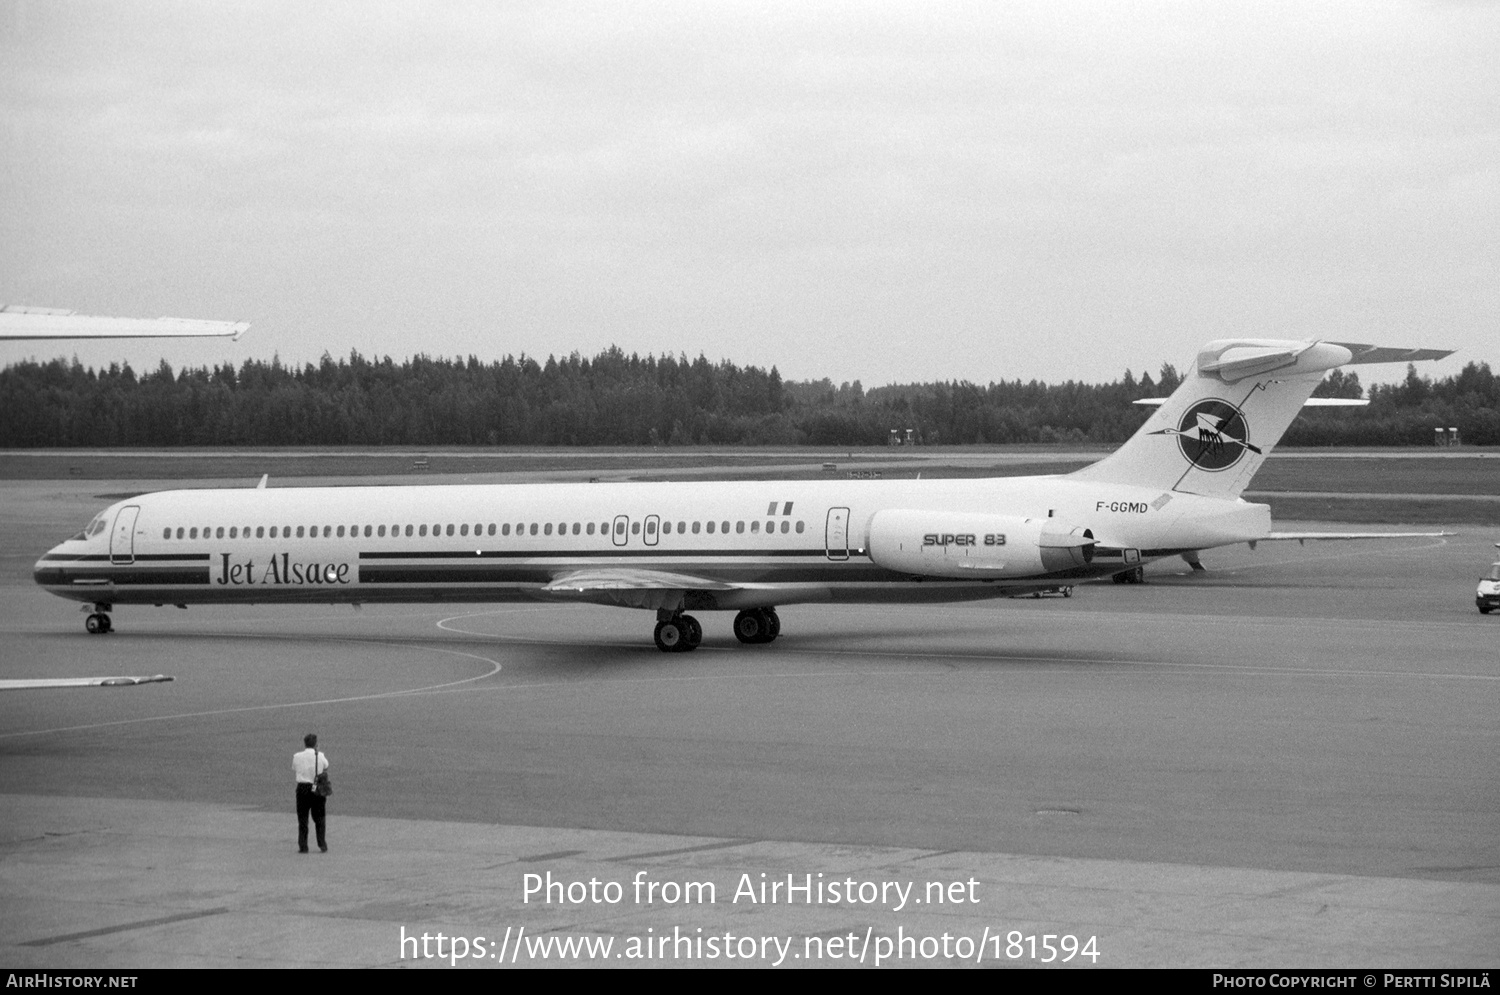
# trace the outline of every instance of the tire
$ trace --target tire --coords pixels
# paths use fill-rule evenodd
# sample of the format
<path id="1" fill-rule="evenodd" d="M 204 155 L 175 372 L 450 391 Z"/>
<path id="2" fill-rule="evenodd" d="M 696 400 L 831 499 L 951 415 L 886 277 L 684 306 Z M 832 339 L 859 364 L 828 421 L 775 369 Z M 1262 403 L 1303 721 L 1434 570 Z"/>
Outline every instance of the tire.
<path id="1" fill-rule="evenodd" d="M 758 612 L 746 610 L 737 614 L 733 626 L 735 636 L 741 643 L 751 644 L 765 641 L 766 620 Z"/>
<path id="2" fill-rule="evenodd" d="M 90 634 L 101 634 L 106 631 L 103 620 L 106 617 L 98 613 L 92 613 L 86 619 L 85 625 L 86 631 Z"/>
<path id="3" fill-rule="evenodd" d="M 1487 606 L 1480 606 L 1478 609 L 1481 614 L 1489 614 L 1494 608 Z"/>
<path id="4" fill-rule="evenodd" d="M 657 647 L 663 652 L 682 652 L 687 646 L 683 625 L 674 620 L 659 622 L 655 628 L 654 637 Z"/>
<path id="5" fill-rule="evenodd" d="M 697 619 L 691 616 L 683 615 L 680 619 L 685 628 L 686 642 L 686 649 L 690 651 L 700 645 L 703 637 L 703 628 Z"/>
<path id="6" fill-rule="evenodd" d="M 781 622 L 778 614 L 775 608 L 769 608 L 762 611 L 768 623 L 766 641 L 768 642 L 778 638 L 781 632 Z"/>

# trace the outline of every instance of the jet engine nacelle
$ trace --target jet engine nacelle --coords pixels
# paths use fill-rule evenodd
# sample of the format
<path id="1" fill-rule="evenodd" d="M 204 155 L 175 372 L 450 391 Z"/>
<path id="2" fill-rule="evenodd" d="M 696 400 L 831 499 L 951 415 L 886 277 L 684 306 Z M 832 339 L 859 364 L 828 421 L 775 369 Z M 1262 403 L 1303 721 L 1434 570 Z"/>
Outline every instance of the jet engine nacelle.
<path id="1" fill-rule="evenodd" d="M 914 510 L 887 510 L 876 513 L 870 521 L 868 544 L 870 559 L 882 568 L 919 576 L 1017 578 L 1044 575 L 1087 565 L 1092 559 L 1095 541 L 1091 532 L 1083 528 L 1069 528 L 1052 519 Z"/>

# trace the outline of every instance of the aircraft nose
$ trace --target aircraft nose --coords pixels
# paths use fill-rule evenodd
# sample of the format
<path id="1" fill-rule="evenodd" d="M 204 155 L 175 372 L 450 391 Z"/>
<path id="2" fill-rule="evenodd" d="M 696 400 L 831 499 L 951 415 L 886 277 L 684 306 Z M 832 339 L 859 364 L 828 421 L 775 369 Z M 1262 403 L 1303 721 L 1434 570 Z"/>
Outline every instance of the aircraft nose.
<path id="1" fill-rule="evenodd" d="M 33 566 L 33 579 L 36 584 L 44 586 L 57 585 L 63 583 L 62 570 L 59 564 L 53 557 L 57 554 L 61 547 L 56 545 L 39 558 Z"/>

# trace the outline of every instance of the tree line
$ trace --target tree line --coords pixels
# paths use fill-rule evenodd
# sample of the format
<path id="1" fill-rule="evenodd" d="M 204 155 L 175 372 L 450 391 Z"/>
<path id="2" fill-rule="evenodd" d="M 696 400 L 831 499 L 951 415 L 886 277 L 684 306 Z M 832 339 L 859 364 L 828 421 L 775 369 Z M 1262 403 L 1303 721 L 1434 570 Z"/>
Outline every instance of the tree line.
<path id="1" fill-rule="evenodd" d="M 1111 383 L 997 381 L 984 385 L 963 381 L 886 386 L 866 391 L 859 382 L 783 381 L 777 370 L 674 356 L 640 356 L 612 348 L 593 357 L 507 357 L 496 362 L 416 356 L 401 362 L 351 355 L 296 367 L 275 359 L 175 370 L 166 362 L 139 376 L 127 363 L 97 370 L 64 360 L 18 362 L 0 370 L 0 447 L 331 445 L 713 445 L 803 444 L 827 446 L 880 445 L 894 428 L 926 444 L 1017 443 L 1120 443 L 1146 418 L 1148 412 L 1131 401 L 1170 394 L 1182 379 L 1170 364 L 1137 378 L 1129 371 Z M 1285 441 L 1293 445 L 1431 445 L 1434 427 L 1457 427 L 1465 444 L 1500 445 L 1500 384 L 1487 365 L 1470 363 L 1458 375 L 1433 381 L 1410 367 L 1403 383 L 1371 386 L 1367 409 L 1309 409 L 1294 423 Z M 1324 396 L 1365 396 L 1357 375 L 1334 371 L 1317 390 Z"/>

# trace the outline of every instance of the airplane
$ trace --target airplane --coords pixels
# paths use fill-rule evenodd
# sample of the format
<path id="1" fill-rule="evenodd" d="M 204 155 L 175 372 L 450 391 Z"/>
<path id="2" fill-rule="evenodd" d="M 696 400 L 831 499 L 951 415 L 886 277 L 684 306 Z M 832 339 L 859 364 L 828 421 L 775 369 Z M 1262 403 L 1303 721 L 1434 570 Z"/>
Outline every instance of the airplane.
<path id="1" fill-rule="evenodd" d="M 377 603 L 556 601 L 627 607 L 655 611 L 654 643 L 664 652 L 692 651 L 704 636 L 694 612 L 735 612 L 731 630 L 742 644 L 770 643 L 782 632 L 777 607 L 798 603 L 951 602 L 1030 594 L 1090 579 L 1128 575 L 1147 562 L 1177 555 L 1199 570 L 1199 551 L 1235 543 L 1444 533 L 1301 533 L 1273 531 L 1269 507 L 1239 496 L 1327 371 L 1343 365 L 1440 359 L 1447 350 L 1386 348 L 1318 340 L 1222 339 L 1206 344 L 1180 386 L 1120 449 L 1089 467 L 1063 475 L 981 479 L 585 483 L 267 488 L 167 491 L 119 500 L 35 562 L 34 581 L 52 594 L 84 603 L 89 633 L 111 632 L 111 610 L 118 604 Z"/>
<path id="2" fill-rule="evenodd" d="M 249 327 L 250 323 L 164 317 L 147 319 L 81 315 L 68 310 L 17 305 L 0 305 L 0 341 L 52 339 L 88 339 L 166 337 L 228 337 L 236 341 Z"/>

